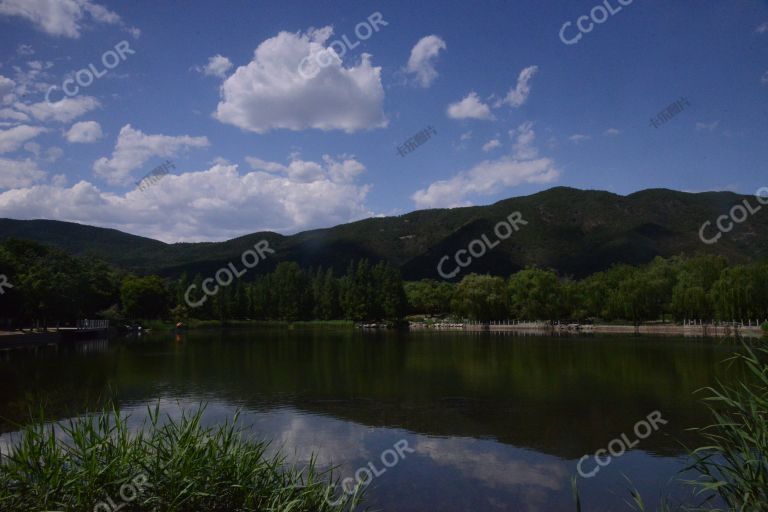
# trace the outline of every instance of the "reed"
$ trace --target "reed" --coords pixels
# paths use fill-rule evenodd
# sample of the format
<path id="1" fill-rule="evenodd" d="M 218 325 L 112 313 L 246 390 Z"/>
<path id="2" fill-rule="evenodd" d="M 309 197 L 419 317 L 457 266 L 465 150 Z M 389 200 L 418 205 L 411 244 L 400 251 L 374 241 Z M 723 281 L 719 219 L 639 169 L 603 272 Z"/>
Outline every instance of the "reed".
<path id="1" fill-rule="evenodd" d="M 185 413 L 178 420 L 161 416 L 158 405 L 149 409 L 148 417 L 138 429 L 129 429 L 126 417 L 113 405 L 96 414 L 75 418 L 59 424 L 47 424 L 43 411 L 37 414 L 32 422 L 21 429 L 5 454 L 0 452 L 0 511 L 109 511 L 119 507 L 124 511 L 182 512 L 191 511 L 355 511 L 362 496 L 344 496 L 335 503 L 332 490 L 334 482 L 331 470 L 319 471 L 313 458 L 303 469 L 288 465 L 282 454 L 267 456 L 268 443 L 249 440 L 238 423 L 238 415 L 224 424 L 209 428 L 201 424 L 204 407 Z"/>
<path id="2" fill-rule="evenodd" d="M 726 510 L 755 512 L 768 511 L 768 348 L 752 348 L 745 346 L 745 352 L 731 357 L 730 362 L 744 366 L 750 378 L 732 385 L 718 383 L 717 388 L 706 388 L 708 395 L 705 400 L 715 421 L 709 426 L 698 429 L 707 443 L 691 453 L 693 461 L 688 469 L 693 469 L 700 475 L 697 479 L 688 481 L 703 496 L 719 496 L 727 506 Z"/>

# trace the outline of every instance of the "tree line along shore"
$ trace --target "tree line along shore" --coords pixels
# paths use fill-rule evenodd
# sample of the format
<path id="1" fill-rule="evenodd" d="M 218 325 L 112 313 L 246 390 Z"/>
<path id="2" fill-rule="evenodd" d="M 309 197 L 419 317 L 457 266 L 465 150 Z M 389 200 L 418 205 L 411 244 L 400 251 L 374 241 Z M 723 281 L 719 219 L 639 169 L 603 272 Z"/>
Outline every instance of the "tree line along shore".
<path id="1" fill-rule="evenodd" d="M 643 266 L 619 264 L 580 280 L 541 268 L 526 268 L 506 277 L 469 274 L 454 282 L 427 279 L 404 283 L 397 268 L 385 262 L 372 263 L 364 259 L 350 263 L 345 273 L 337 276 L 331 269 L 303 268 L 292 262 L 279 263 L 273 272 L 237 280 L 198 307 L 188 307 L 183 295 L 191 284 L 202 285 L 202 275 L 169 279 L 154 275 L 138 275 L 113 267 L 93 256 L 72 257 L 61 250 L 27 241 L 8 240 L 0 244 L 0 272 L 13 285 L 0 293 L 0 329 L 10 330 L 35 325 L 54 327 L 86 318 L 108 319 L 113 322 L 154 321 L 197 323 L 250 321 L 401 322 L 405 319 L 487 322 L 512 321 L 547 321 L 563 323 L 625 323 L 633 325 L 662 320 L 690 324 L 721 322 L 761 325 L 768 319 L 768 261 L 731 265 L 725 258 L 716 256 L 657 258 Z"/>

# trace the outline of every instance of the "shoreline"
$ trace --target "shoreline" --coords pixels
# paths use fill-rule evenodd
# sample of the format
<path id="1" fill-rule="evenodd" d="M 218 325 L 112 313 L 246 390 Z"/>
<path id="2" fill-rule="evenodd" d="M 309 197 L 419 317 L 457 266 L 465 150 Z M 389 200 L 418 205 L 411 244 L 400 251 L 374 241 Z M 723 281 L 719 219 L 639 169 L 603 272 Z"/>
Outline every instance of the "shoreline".
<path id="1" fill-rule="evenodd" d="M 703 337 L 750 337 L 759 338 L 768 334 L 759 326 L 698 324 L 694 325 L 659 324 L 642 324 L 638 325 L 622 324 L 618 325 L 598 324 L 551 324 L 547 322 L 505 323 L 446 323 L 428 324 L 421 322 L 410 322 L 409 329 L 415 331 L 434 330 L 438 331 L 475 332 L 501 332 L 544 333 L 559 334 L 563 333 L 574 334 L 627 334 L 661 336 Z"/>

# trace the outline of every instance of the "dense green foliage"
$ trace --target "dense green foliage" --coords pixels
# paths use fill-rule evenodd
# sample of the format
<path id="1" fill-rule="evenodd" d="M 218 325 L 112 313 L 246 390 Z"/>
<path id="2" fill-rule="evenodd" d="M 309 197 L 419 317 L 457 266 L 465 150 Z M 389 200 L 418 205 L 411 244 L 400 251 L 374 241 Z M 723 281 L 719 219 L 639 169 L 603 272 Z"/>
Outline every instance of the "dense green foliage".
<path id="1" fill-rule="evenodd" d="M 225 320 L 230 319 L 281 320 L 292 321 L 316 319 L 321 320 L 347 319 L 356 321 L 369 320 L 399 320 L 405 315 L 406 299 L 399 271 L 386 263 L 371 264 L 364 259 L 349 265 L 346 274 L 337 278 L 331 269 L 304 270 L 297 263 L 287 262 L 278 264 L 274 272 L 258 276 L 251 282 L 238 281 L 227 287 L 223 287 L 200 307 L 186 309 L 192 318 Z M 186 304 L 183 297 L 190 284 L 185 275 L 181 280 L 172 284 L 179 304 Z M 200 290 L 203 278 L 198 275 L 192 282 Z"/>
<path id="2" fill-rule="evenodd" d="M 725 258 L 713 256 L 700 256 L 688 259 L 677 257 L 668 259 L 658 258 L 644 266 L 618 265 L 580 280 L 560 276 L 552 270 L 528 268 L 514 274 L 506 281 L 502 278 L 472 274 L 466 276 L 456 286 L 429 280 L 406 284 L 410 312 L 414 314 L 439 314 L 484 321 L 505 319 L 532 320 L 590 320 L 642 322 L 664 318 L 731 321 L 763 321 L 768 318 L 768 263 L 728 266 Z"/>
<path id="3" fill-rule="evenodd" d="M 0 275 L 5 275 L 13 286 L 0 295 L 0 319 L 13 319 L 16 324 L 26 325 L 35 320 L 52 325 L 84 318 L 203 320 L 348 320 L 361 321 L 402 319 L 406 313 L 463 318 L 485 321 L 509 319 L 579 321 L 590 320 L 640 322 L 660 319 L 740 321 L 768 319 L 768 262 L 729 266 L 723 257 L 710 256 L 658 258 L 643 266 L 618 265 L 580 280 L 558 275 L 555 271 L 528 267 L 506 278 L 471 273 L 457 283 L 431 280 L 403 283 L 398 269 L 384 262 L 370 264 L 365 258 L 350 264 L 343 275 L 337 276 L 332 269 L 304 269 L 294 262 L 279 263 L 272 272 L 243 278 L 221 288 L 199 307 L 189 307 L 184 294 L 194 284 L 199 295 L 204 276 L 171 280 L 155 276 L 138 276 L 119 271 L 92 257 L 72 257 L 59 250 L 29 242 L 11 240 L 0 244 Z"/>
<path id="4" fill-rule="evenodd" d="M 12 319 L 19 324 L 28 324 L 34 320 L 54 325 L 60 321 L 73 321 L 80 318 L 91 317 L 117 303 L 122 275 L 101 261 L 91 256 L 71 257 L 60 250 L 25 241 L 9 240 L 0 245 L 0 275 L 5 275 L 13 287 L 4 289 L 0 297 L 0 319 Z"/>
<path id="5" fill-rule="evenodd" d="M 17 325 L 30 325 L 34 320 L 51 327 L 63 322 L 72 323 L 79 319 L 102 317 L 114 320 L 137 319 L 147 320 L 172 318 L 177 321 L 193 318 L 203 320 L 340 320 L 399 320 L 405 315 L 406 298 L 399 271 L 386 263 L 369 264 L 365 259 L 349 265 L 346 275 L 336 277 L 331 269 L 304 270 L 295 263 L 280 263 L 272 273 L 257 275 L 253 281 L 238 280 L 207 299 L 201 307 L 192 308 L 187 305 L 184 296 L 189 286 L 194 283 L 199 291 L 203 276 L 198 276 L 191 282 L 184 276 L 178 280 L 169 280 L 156 276 L 137 276 L 119 271 L 92 257 L 72 257 L 59 250 L 31 242 L 10 240 L 0 244 L 0 275 L 6 275 L 12 288 L 4 289 L 0 297 L 0 321 L 10 319 Z"/>
<path id="6" fill-rule="evenodd" d="M 130 511 L 175 512 L 198 510 L 213 511 L 275 511 L 317 512 L 352 509 L 360 496 L 333 496 L 332 475 L 316 471 L 313 463 L 302 469 L 288 466 L 281 455 L 267 456 L 267 444 L 248 440 L 238 425 L 238 415 L 232 422 L 209 428 L 201 426 L 203 410 L 185 413 L 177 420 L 169 418 L 162 422 L 157 408 L 149 411 L 149 421 L 134 432 L 119 411 L 106 410 L 95 416 L 85 416 L 70 420 L 67 424 L 50 426 L 43 421 L 44 415 L 20 432 L 19 437 L 7 452 L 0 454 L 0 511 L 53 510 L 65 512 L 120 509 Z"/>

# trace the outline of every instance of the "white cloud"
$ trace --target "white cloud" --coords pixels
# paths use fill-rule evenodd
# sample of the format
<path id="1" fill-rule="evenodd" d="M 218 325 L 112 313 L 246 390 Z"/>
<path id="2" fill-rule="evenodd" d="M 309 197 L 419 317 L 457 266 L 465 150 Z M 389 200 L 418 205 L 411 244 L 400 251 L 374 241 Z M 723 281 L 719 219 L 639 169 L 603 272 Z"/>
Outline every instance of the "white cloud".
<path id="1" fill-rule="evenodd" d="M 491 140 L 490 140 L 481 147 L 484 152 L 488 152 L 501 146 L 501 142 L 497 139 L 493 139 Z"/>
<path id="2" fill-rule="evenodd" d="M 45 153 L 44 158 L 46 162 L 52 163 L 56 161 L 63 156 L 64 152 L 61 148 L 53 146 L 55 147 L 48 148 Z"/>
<path id="3" fill-rule="evenodd" d="M 13 80 L 2 75 L 0 75 L 0 99 L 6 95 L 12 92 L 15 86 L 15 82 Z"/>
<path id="4" fill-rule="evenodd" d="M 440 51 L 447 48 L 445 41 L 436 35 L 430 35 L 420 39 L 412 49 L 406 68 L 406 72 L 415 76 L 417 83 L 422 87 L 429 87 L 438 76 L 434 62 L 437 58 Z"/>
<path id="5" fill-rule="evenodd" d="M 516 108 L 522 106 L 527 100 L 531 90 L 530 82 L 537 72 L 539 67 L 534 65 L 523 69 L 520 73 L 518 77 L 517 83 L 515 88 L 510 90 L 503 102 L 509 104 L 511 107 Z"/>
<path id="6" fill-rule="evenodd" d="M 287 166 L 279 163 L 269 162 L 253 157 L 245 157 L 252 169 L 265 171 L 271 173 L 284 175 L 292 181 L 308 183 L 316 181 L 329 180 L 335 183 L 352 183 L 358 175 L 365 171 L 365 167 L 351 155 L 341 155 L 338 161 L 329 155 L 323 155 L 323 163 L 302 160 L 295 153 Z"/>
<path id="7" fill-rule="evenodd" d="M 124 26 L 120 16 L 106 8 L 89 0 L 0 0 L 0 16 L 16 16 L 24 18 L 31 22 L 39 29 L 50 35 L 72 38 L 79 38 L 84 24 L 93 22 L 114 25 Z M 139 29 L 127 28 L 133 33 Z"/>
<path id="8" fill-rule="evenodd" d="M 92 167 L 97 175 L 105 179 L 111 184 L 126 184 L 129 180 L 131 171 L 137 169 L 153 157 L 169 157 L 174 156 L 181 150 L 192 147 L 206 147 L 210 145 L 206 136 L 194 137 L 186 135 L 177 136 L 159 135 L 147 135 L 128 124 L 121 128 L 111 159 L 104 157 L 97 160 Z"/>
<path id="9" fill-rule="evenodd" d="M 29 114 L 38 120 L 44 122 L 50 120 L 66 123 L 71 121 L 100 106 L 100 104 L 96 98 L 89 96 L 78 96 L 76 97 L 66 97 L 56 102 L 50 102 L 44 101 L 28 105 L 18 102 L 14 104 L 14 108 Z"/>
<path id="10" fill-rule="evenodd" d="M 473 135 L 472 136 L 472 131 L 469 131 L 462 134 L 461 133 L 460 140 L 463 141 L 471 140 Z"/>
<path id="11" fill-rule="evenodd" d="M 606 130 L 603 133 L 604 136 L 615 136 L 620 134 L 622 132 L 621 131 L 615 128 L 610 128 Z"/>
<path id="12" fill-rule="evenodd" d="M 69 130 L 64 133 L 66 140 L 72 143 L 91 143 L 96 141 L 103 136 L 100 124 L 95 121 L 85 121 L 73 124 Z"/>
<path id="13" fill-rule="evenodd" d="M 57 161 L 63 154 L 63 150 L 58 147 L 51 147 L 43 152 L 40 144 L 33 142 L 26 142 L 23 147 L 24 149 L 32 154 L 37 158 L 40 158 L 45 161 L 51 163 Z"/>
<path id="14" fill-rule="evenodd" d="M 764 85 L 768 84 L 768 71 L 766 71 L 761 77 L 761 83 Z"/>
<path id="15" fill-rule="evenodd" d="M 199 66 L 194 69 L 199 72 L 208 76 L 213 76 L 221 78 L 225 78 L 228 71 L 232 68 L 233 64 L 227 57 L 217 54 L 216 56 L 210 57 L 207 64 L 202 67 Z"/>
<path id="16" fill-rule="evenodd" d="M 575 144 L 580 144 L 580 143 L 591 139 L 591 136 L 577 133 L 578 134 L 573 134 L 568 137 L 568 141 L 569 140 Z"/>
<path id="17" fill-rule="evenodd" d="M 697 122 L 695 125 L 695 129 L 698 131 L 702 130 L 713 131 L 718 127 L 719 123 L 719 121 L 714 121 L 710 123 Z"/>
<path id="18" fill-rule="evenodd" d="M 534 146 L 535 138 L 535 133 L 533 129 L 533 123 L 530 121 L 523 123 L 515 130 L 510 130 L 509 134 L 515 141 L 513 147 L 514 153 L 514 157 L 519 160 L 530 160 L 538 157 L 538 149 Z"/>
<path id="19" fill-rule="evenodd" d="M 33 161 L 29 159 L 23 160 L 16 160 L 0 158 L 0 189 L 12 189 L 20 187 L 28 187 L 37 182 L 41 181 L 46 177 L 46 173 L 38 168 L 37 164 Z M 1 197 L 5 194 L 0 194 Z"/>
<path id="20" fill-rule="evenodd" d="M 323 160 L 326 165 L 327 172 L 331 180 L 336 183 L 350 183 L 356 179 L 356 177 L 365 171 L 365 167 L 351 155 L 340 155 L 340 162 L 327 155 L 323 155 Z"/>
<path id="21" fill-rule="evenodd" d="M 768 21 L 763 23 L 756 28 L 756 32 L 759 33 L 768 33 Z"/>
<path id="22" fill-rule="evenodd" d="M 301 130 L 311 128 L 323 130 L 343 130 L 349 133 L 361 130 L 386 126 L 387 122 L 382 110 L 384 94 L 380 76 L 381 68 L 371 66 L 371 55 L 362 54 L 360 64 L 346 68 L 334 49 L 325 49 L 325 43 L 333 32 L 329 26 L 302 34 L 283 32 L 262 42 L 255 50 L 253 60 L 245 66 L 241 66 L 221 84 L 221 99 L 213 116 L 221 122 L 231 124 L 245 130 L 262 133 L 275 129 Z M 319 61 L 329 65 L 323 67 L 313 64 L 319 54 Z M 298 72 L 301 64 L 303 73 Z"/>
<path id="23" fill-rule="evenodd" d="M 5 153 L 14 151 L 18 149 L 27 141 L 36 137 L 47 130 L 45 128 L 26 125 L 21 125 L 5 130 L 0 130 L 0 153 Z"/>
<path id="24" fill-rule="evenodd" d="M 68 188 L 58 185 L 36 185 L 0 193 L 0 217 L 54 219 L 109 227 L 170 242 L 180 241 L 223 240 L 262 230 L 289 232 L 338 224 L 368 217 L 374 215 L 364 204 L 370 186 L 336 182 L 330 174 L 334 171 L 327 165 L 317 164 L 326 174 L 310 181 L 293 179 L 278 170 L 282 165 L 256 160 L 273 168 L 273 172 L 253 171 L 241 175 L 236 165 L 216 165 L 207 170 L 167 176 L 146 191 L 133 190 L 122 195 L 103 191 L 89 182 L 82 181 Z"/>
<path id="25" fill-rule="evenodd" d="M 538 152 L 533 145 L 535 137 L 531 122 L 525 122 L 509 133 L 515 140 L 513 156 L 504 156 L 498 159 L 483 161 L 468 170 L 462 171 L 449 179 L 434 182 L 424 189 L 419 190 L 411 196 L 417 208 L 428 208 L 466 206 L 472 204 L 467 197 L 474 196 L 487 196 L 499 193 L 504 189 L 526 183 L 550 183 L 559 179 L 560 173 L 553 160 L 546 158 L 538 158 Z"/>
<path id="26" fill-rule="evenodd" d="M 411 196 L 417 208 L 426 208 L 468 206 L 472 204 L 466 196 L 475 195 L 487 196 L 500 192 L 504 188 L 516 186 L 525 183 L 550 183 L 559 179 L 560 171 L 556 169 L 553 161 L 546 158 L 527 161 L 520 161 L 505 155 L 500 159 L 483 161 L 466 171 L 462 171 L 451 179 L 434 182 L 425 189 L 419 190 Z"/>
<path id="27" fill-rule="evenodd" d="M 34 54 L 35 52 L 32 46 L 27 44 L 20 44 L 17 48 L 17 54 L 21 56 L 29 56 Z"/>
<path id="28" fill-rule="evenodd" d="M 489 106 L 485 104 L 481 101 L 476 93 L 472 90 L 465 98 L 448 106 L 447 113 L 450 118 L 457 119 L 468 119 L 466 118 L 489 120 L 493 119 Z"/>

